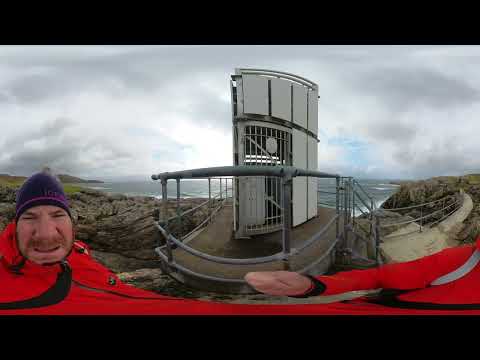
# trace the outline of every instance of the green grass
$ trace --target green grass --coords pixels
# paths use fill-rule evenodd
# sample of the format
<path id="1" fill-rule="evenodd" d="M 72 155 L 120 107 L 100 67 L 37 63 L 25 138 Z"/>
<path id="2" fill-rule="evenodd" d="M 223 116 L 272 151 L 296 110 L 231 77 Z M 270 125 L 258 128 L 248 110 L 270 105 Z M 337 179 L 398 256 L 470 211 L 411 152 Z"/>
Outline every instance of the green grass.
<path id="1" fill-rule="evenodd" d="M 4 177 L 0 177 L 0 185 L 2 185 L 14 188 L 18 188 L 24 183 L 25 179 L 23 178 L 18 177 L 18 178 L 13 177 L 9 178 Z M 81 186 L 65 183 L 66 184 L 62 184 L 65 192 L 68 195 L 81 191 L 83 189 Z"/>
<path id="2" fill-rule="evenodd" d="M 63 184 L 64 189 L 65 193 L 69 195 L 75 193 L 79 192 L 84 188 L 82 187 L 77 185 L 67 184 Z"/>
<path id="3" fill-rule="evenodd" d="M 470 174 L 468 175 L 463 176 L 467 179 L 470 184 L 480 184 L 480 174 Z"/>
<path id="4" fill-rule="evenodd" d="M 3 185 L 16 188 L 21 186 L 24 183 L 25 179 L 11 178 L 0 178 L 0 184 Z"/>

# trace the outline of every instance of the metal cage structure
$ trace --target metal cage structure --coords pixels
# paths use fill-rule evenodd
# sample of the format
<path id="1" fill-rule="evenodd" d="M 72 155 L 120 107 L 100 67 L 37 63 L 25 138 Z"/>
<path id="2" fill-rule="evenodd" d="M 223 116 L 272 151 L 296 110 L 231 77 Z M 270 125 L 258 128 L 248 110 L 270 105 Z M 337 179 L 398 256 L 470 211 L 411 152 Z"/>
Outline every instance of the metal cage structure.
<path id="1" fill-rule="evenodd" d="M 317 171 L 318 132 L 318 86 L 311 81 L 296 75 L 284 72 L 261 69 L 238 68 L 231 77 L 231 88 L 233 135 L 233 166 L 290 166 Z M 281 230 L 284 222 L 283 200 L 281 194 L 282 183 L 280 178 L 260 176 L 258 177 L 237 177 L 233 183 L 234 198 L 234 230 L 236 239 Z M 291 201 L 292 227 L 302 224 L 317 215 L 317 177 L 299 177 L 293 179 Z"/>

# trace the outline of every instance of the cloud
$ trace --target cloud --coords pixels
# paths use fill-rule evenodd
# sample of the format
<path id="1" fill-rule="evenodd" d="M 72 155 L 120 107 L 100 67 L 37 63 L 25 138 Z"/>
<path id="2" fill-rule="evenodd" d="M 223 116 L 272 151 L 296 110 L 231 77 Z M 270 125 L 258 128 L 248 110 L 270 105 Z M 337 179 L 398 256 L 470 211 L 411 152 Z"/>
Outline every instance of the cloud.
<path id="1" fill-rule="evenodd" d="M 2 129 L 0 136 L 0 171 L 27 175 L 47 163 L 73 175 L 94 177 L 139 174 L 147 178 L 153 173 L 199 167 L 230 165 L 232 161 L 232 125 L 229 80 L 236 67 L 251 67 L 285 71 L 305 77 L 317 83 L 320 89 L 319 114 L 319 170 L 368 177 L 425 177 L 479 168 L 480 150 L 474 135 L 480 132 L 478 123 L 480 78 L 476 70 L 480 47 L 378 46 L 100 46 L 10 47 L 3 47 L 0 62 L 0 118 Z"/>
<path id="2" fill-rule="evenodd" d="M 408 68 L 402 68 L 398 64 L 397 67 L 380 67 L 369 72 L 361 76 L 356 82 L 357 89 L 374 96 L 379 96 L 393 111 L 403 111 L 414 106 L 419 106 L 430 107 L 436 109 L 446 109 L 455 106 L 460 106 L 469 105 L 479 101 L 479 91 L 471 86 L 467 81 L 459 78 L 453 78 L 434 70 L 416 67 Z"/>

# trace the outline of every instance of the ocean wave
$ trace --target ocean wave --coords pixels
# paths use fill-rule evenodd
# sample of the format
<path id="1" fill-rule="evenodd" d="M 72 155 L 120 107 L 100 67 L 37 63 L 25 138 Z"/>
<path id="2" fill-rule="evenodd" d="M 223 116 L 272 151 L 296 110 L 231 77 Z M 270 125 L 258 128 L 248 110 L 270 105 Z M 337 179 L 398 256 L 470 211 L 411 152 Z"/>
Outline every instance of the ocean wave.
<path id="1" fill-rule="evenodd" d="M 383 187 L 372 187 L 372 189 L 379 190 L 391 190 L 391 189 Z"/>
<path id="2" fill-rule="evenodd" d="M 379 184 L 377 185 L 383 186 L 396 187 L 400 187 L 401 185 L 389 183 L 387 184 Z"/>

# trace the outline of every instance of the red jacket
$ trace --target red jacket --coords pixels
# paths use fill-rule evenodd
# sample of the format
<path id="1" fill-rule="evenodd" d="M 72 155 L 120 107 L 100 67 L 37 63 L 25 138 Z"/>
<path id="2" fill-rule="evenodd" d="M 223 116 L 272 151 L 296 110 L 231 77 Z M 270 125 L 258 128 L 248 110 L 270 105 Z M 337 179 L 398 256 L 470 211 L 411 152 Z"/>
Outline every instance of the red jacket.
<path id="1" fill-rule="evenodd" d="M 25 314 L 70 314 L 175 315 L 209 314 L 214 315 L 226 314 L 273 315 L 304 315 L 309 314 L 332 315 L 369 314 L 442 314 L 446 313 L 469 314 L 480 314 L 480 310 L 466 311 L 443 311 L 398 309 L 360 301 L 348 303 L 286 305 L 254 304 L 235 304 L 190 300 L 165 296 L 139 289 L 123 283 L 109 270 L 92 259 L 85 244 L 76 241 L 73 250 L 67 259 L 72 272 L 72 285 L 66 297 L 59 302 L 52 305 L 11 310 L 0 310 L 0 315 Z M 387 265 L 379 269 L 347 272 L 328 277 L 324 276 L 318 277 L 328 285 L 326 294 L 357 289 L 376 288 L 380 286 L 403 288 L 415 288 L 427 285 L 430 280 L 458 267 L 467 259 L 473 248 L 464 247 L 446 250 L 436 255 L 408 264 Z M 25 265 L 16 271 L 12 265 L 17 264 L 21 257 L 16 246 L 15 233 L 15 224 L 11 222 L 0 236 L 0 305 L 35 298 L 54 285 L 61 270 L 61 265 L 41 266 L 26 260 Z M 455 287 L 455 294 L 460 296 L 454 301 L 477 301 L 480 297 L 480 288 L 477 282 L 473 288 L 459 291 Z M 417 301 L 422 295 L 429 301 L 440 298 L 438 294 L 447 294 L 446 289 L 454 288 L 454 283 L 436 287 L 432 298 L 427 298 L 428 289 L 414 292 Z M 480 275 L 476 269 L 464 279 L 458 280 L 461 289 L 470 284 Z M 419 275 L 418 270 L 426 272 Z"/>
<path id="2" fill-rule="evenodd" d="M 458 280 L 442 285 L 430 286 L 432 281 L 459 268 L 469 259 L 475 249 L 480 247 L 480 236 L 476 242 L 475 246 L 463 246 L 445 249 L 435 254 L 412 261 L 385 265 L 373 269 L 348 271 L 338 273 L 332 276 L 320 276 L 316 277 L 327 287 L 321 295 L 331 295 L 355 290 L 372 289 L 385 289 L 410 290 L 396 297 L 401 301 L 441 304 L 477 304 L 480 310 L 480 264 L 467 274 Z"/>

